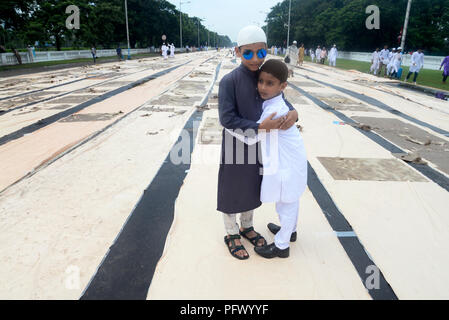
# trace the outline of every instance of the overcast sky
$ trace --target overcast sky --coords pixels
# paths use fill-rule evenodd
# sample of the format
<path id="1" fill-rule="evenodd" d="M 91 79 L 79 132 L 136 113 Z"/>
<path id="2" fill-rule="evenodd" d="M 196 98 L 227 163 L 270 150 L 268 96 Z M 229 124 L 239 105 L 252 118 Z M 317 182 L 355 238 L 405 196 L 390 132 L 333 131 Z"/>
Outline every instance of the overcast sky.
<path id="1" fill-rule="evenodd" d="M 237 36 L 240 29 L 247 25 L 252 24 L 263 26 L 267 14 L 262 12 L 269 12 L 271 8 L 281 1 L 279 0 L 184 0 L 181 8 L 183 13 L 187 13 L 191 17 L 195 16 L 204 19 L 203 23 L 210 31 L 215 31 L 222 35 L 228 35 L 232 41 L 237 41 Z M 179 11 L 180 1 L 178 0 L 166 0 L 175 5 Z M 188 1 L 191 3 L 184 3 Z"/>

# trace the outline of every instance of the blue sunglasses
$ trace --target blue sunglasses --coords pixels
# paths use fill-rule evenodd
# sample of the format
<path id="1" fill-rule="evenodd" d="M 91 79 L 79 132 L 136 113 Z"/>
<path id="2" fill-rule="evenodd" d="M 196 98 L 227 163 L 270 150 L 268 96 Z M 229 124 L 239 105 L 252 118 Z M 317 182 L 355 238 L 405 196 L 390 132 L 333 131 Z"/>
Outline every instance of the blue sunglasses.
<path id="1" fill-rule="evenodd" d="M 252 59 L 254 55 L 254 51 L 248 49 L 244 51 L 242 55 L 246 60 L 250 60 Z M 267 56 L 267 52 L 266 49 L 262 48 L 257 51 L 257 57 L 260 59 L 262 59 L 266 57 Z"/>

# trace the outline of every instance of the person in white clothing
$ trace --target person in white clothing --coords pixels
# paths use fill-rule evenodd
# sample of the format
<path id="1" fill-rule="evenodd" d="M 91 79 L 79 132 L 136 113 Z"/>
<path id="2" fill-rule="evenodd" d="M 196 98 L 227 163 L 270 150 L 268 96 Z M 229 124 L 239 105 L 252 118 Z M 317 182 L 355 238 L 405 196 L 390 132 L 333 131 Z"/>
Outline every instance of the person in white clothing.
<path id="1" fill-rule="evenodd" d="M 329 53 L 329 66 L 336 66 L 336 60 L 338 56 L 338 51 L 335 44 L 334 44 Z"/>
<path id="2" fill-rule="evenodd" d="M 169 48 L 168 47 L 164 42 L 161 48 L 162 54 L 165 60 L 166 58 L 167 60 L 167 52 Z"/>
<path id="3" fill-rule="evenodd" d="M 315 52 L 316 60 L 317 63 L 319 63 L 321 58 L 321 50 L 320 46 L 318 46 Z"/>
<path id="4" fill-rule="evenodd" d="M 387 75 L 390 76 L 391 76 L 394 71 L 394 57 L 396 53 L 396 48 L 393 48 L 391 52 L 389 54 L 387 68 Z"/>
<path id="5" fill-rule="evenodd" d="M 379 75 L 383 74 L 382 73 L 382 70 L 384 70 L 384 77 L 388 76 L 387 75 L 387 66 L 389 62 L 388 58 L 390 53 L 387 45 L 385 45 L 383 50 L 380 51 L 379 56 L 380 61 L 379 64 Z"/>
<path id="6" fill-rule="evenodd" d="M 299 50 L 297 46 L 297 41 L 295 40 L 292 45 L 288 47 L 287 52 L 287 56 L 289 56 L 290 60 L 290 65 L 295 66 L 297 65 L 298 59 Z"/>
<path id="7" fill-rule="evenodd" d="M 231 134 L 247 144 L 252 145 L 260 141 L 262 154 L 263 172 L 260 199 L 262 203 L 275 202 L 281 225 L 280 227 L 272 223 L 268 224 L 269 230 L 275 234 L 274 243 L 254 248 L 255 252 L 266 258 L 280 257 L 286 259 L 289 255 L 290 241 L 296 241 L 297 234 L 296 230 L 299 210 L 299 200 L 307 185 L 307 159 L 303 140 L 299 131 L 295 125 L 286 130 L 272 130 L 268 132 L 260 131 L 256 137 L 250 138 L 229 130 Z M 277 59 L 272 59 L 265 62 L 260 69 L 258 84 L 258 91 L 263 101 L 262 114 L 257 123 L 262 123 L 266 118 L 276 119 L 286 116 L 289 110 L 283 97 L 283 90 L 287 87 L 288 68 L 285 63 Z"/>
<path id="8" fill-rule="evenodd" d="M 423 67 L 424 63 L 424 54 L 420 48 L 418 51 L 414 52 L 411 58 L 411 63 L 410 67 L 409 72 L 405 80 L 406 83 L 413 72 L 414 73 L 414 77 L 413 81 L 415 85 L 417 83 L 416 82 L 418 74 Z"/>
<path id="9" fill-rule="evenodd" d="M 377 75 L 377 74 L 379 67 L 380 59 L 379 52 L 379 48 L 375 48 L 377 49 L 373 52 L 371 62 L 372 64 L 370 68 L 370 73 Z"/>
<path id="10" fill-rule="evenodd" d="M 402 53 L 401 55 L 402 48 L 400 47 L 398 47 L 392 59 L 392 64 L 393 66 L 391 75 L 390 73 L 390 78 L 395 77 L 397 78 L 398 77 L 398 73 L 401 66 L 402 58 Z"/>
<path id="11" fill-rule="evenodd" d="M 278 55 L 278 50 L 277 45 L 274 49 L 274 55 L 278 56 L 276 55 Z"/>
<path id="12" fill-rule="evenodd" d="M 170 45 L 170 57 L 172 57 L 173 59 L 175 51 L 175 47 L 173 43 Z"/>
<path id="13" fill-rule="evenodd" d="M 311 62 L 314 62 L 315 58 L 315 53 L 313 49 L 310 49 Z"/>

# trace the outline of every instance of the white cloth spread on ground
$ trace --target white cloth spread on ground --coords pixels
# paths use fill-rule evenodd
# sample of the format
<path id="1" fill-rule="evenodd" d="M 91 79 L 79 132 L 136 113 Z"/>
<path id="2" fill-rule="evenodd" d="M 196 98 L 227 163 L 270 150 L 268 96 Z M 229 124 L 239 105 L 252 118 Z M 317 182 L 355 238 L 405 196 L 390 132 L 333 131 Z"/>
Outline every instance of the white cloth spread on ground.
<path id="1" fill-rule="evenodd" d="M 261 141 L 261 145 L 263 168 L 263 176 L 261 190 L 261 202 L 276 202 L 291 203 L 297 201 L 304 191 L 307 184 L 307 159 L 302 137 L 296 126 L 293 126 L 286 130 L 272 130 L 267 133 L 261 132 L 254 138 L 249 138 L 231 130 L 226 129 L 231 134 L 241 141 L 250 145 Z M 264 102 L 262 115 L 258 122 L 261 123 L 272 114 L 275 113 L 274 119 L 284 116 L 290 111 L 281 94 L 277 96 Z"/>

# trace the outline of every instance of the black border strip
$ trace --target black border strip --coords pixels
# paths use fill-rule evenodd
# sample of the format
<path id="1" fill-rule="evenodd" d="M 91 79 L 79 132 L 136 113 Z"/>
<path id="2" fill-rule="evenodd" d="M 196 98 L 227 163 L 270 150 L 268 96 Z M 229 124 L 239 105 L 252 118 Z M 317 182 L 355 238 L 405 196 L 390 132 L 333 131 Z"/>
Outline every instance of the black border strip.
<path id="1" fill-rule="evenodd" d="M 338 237 L 340 242 L 358 273 L 366 289 L 374 300 L 399 300 L 391 287 L 386 280 L 381 271 L 375 264 L 369 256 L 357 236 L 351 237 Z M 321 209 L 329 223 L 335 232 L 343 232 L 354 231 L 349 223 L 339 210 L 329 194 L 319 179 L 316 173 L 308 161 L 308 187 Z M 374 288 L 370 289 L 366 287 L 367 280 L 372 274 L 368 268 L 370 266 L 375 266 L 379 272 L 379 285 L 378 289 Z"/>
<path id="2" fill-rule="evenodd" d="M 145 300 L 158 262 L 162 255 L 167 236 L 174 218 L 175 201 L 189 169 L 191 164 L 183 164 L 175 165 L 170 160 L 169 154 L 157 174 L 144 192 L 116 240 L 110 248 L 108 253 L 95 275 L 82 295 L 80 300 L 102 300 L 106 299 L 135 300 Z M 193 121 L 201 121 L 203 112 L 195 111 L 183 129 L 194 132 L 190 137 L 190 153 L 193 149 L 196 133 L 193 129 Z"/>
<path id="3" fill-rule="evenodd" d="M 144 192 L 104 259 L 79 300 L 129 299 L 136 300 L 145 300 L 158 262 L 162 255 L 168 233 L 173 222 L 175 202 L 191 164 L 177 164 L 171 162 L 169 153 L 156 175 Z M 202 120 L 203 112 L 195 111 L 186 123 L 184 130 L 190 131 L 190 155 L 194 148 L 197 132 L 194 123 Z M 218 63 L 211 87 L 202 104 L 206 103 L 218 75 L 222 63 Z M 181 139 L 180 135 L 175 146 Z"/>
<path id="4" fill-rule="evenodd" d="M 427 165 L 414 164 L 414 163 L 403 161 L 403 162 L 412 167 L 421 173 L 429 179 L 434 182 L 447 191 L 449 191 L 449 178 L 445 175 L 439 172 L 431 167 Z M 289 82 L 289 85 L 296 90 L 311 100 L 320 107 L 325 110 L 333 113 L 339 118 L 345 122 L 351 124 L 357 124 L 357 122 L 331 107 L 317 98 L 312 95 Z M 384 148 L 392 153 L 402 153 L 406 154 L 407 152 L 401 149 L 392 143 L 375 133 L 371 131 L 365 131 L 357 127 L 353 127 L 364 135 Z"/>
<path id="5" fill-rule="evenodd" d="M 20 138 L 27 134 L 34 132 L 61 119 L 71 115 L 84 109 L 96 103 L 100 102 L 118 94 L 157 78 L 166 74 L 174 70 L 191 62 L 191 60 L 187 62 L 170 68 L 151 75 L 121 87 L 108 92 L 102 95 L 95 97 L 90 100 L 68 109 L 48 117 L 40 120 L 37 122 L 30 125 L 24 127 L 16 131 L 6 135 L 0 138 L 0 146 L 9 142 Z"/>

